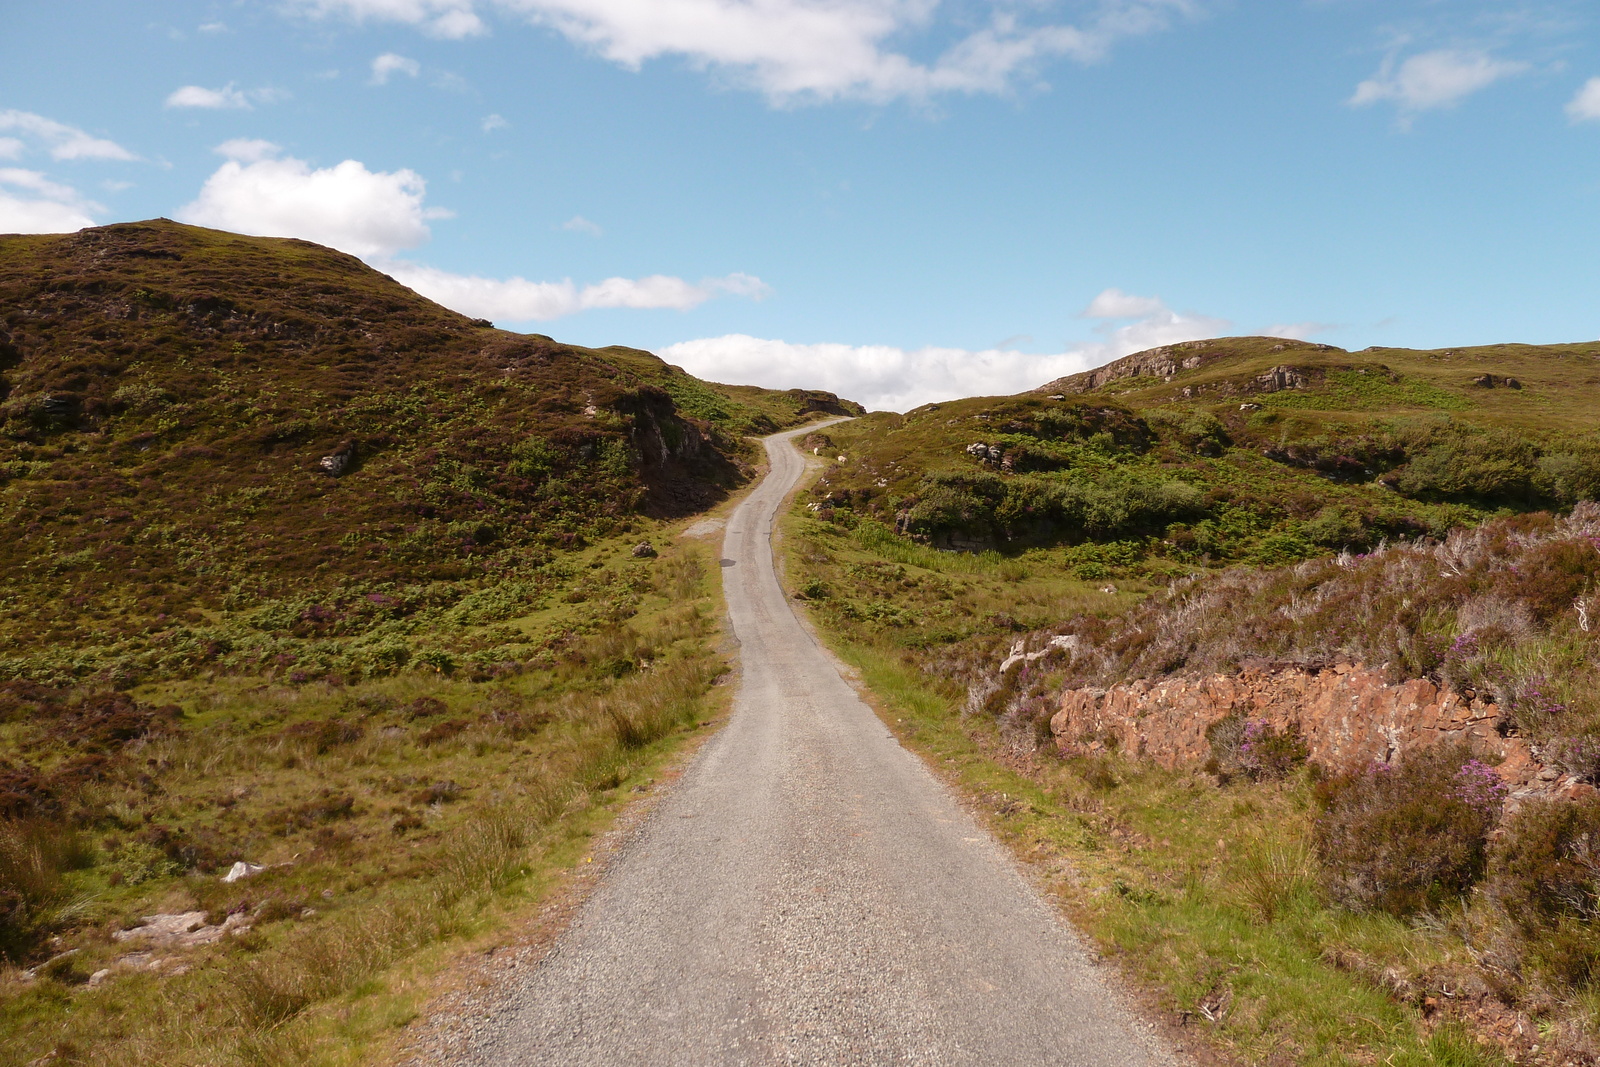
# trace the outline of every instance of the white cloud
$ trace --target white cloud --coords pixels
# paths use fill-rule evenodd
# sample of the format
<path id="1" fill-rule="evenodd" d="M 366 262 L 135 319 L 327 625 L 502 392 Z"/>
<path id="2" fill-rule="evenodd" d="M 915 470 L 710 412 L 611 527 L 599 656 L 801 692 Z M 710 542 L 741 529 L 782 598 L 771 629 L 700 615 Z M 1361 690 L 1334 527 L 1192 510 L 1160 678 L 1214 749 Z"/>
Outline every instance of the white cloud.
<path id="1" fill-rule="evenodd" d="M 420 65 L 416 60 L 394 53 L 385 53 L 374 58 L 371 64 L 370 85 L 386 85 L 393 74 L 402 73 L 413 78 L 417 77 L 421 70 Z"/>
<path id="2" fill-rule="evenodd" d="M 213 149 L 216 153 L 230 159 L 246 163 L 251 163 L 274 157 L 281 152 L 281 148 L 274 143 L 263 139 L 235 138 L 224 142 Z"/>
<path id="3" fill-rule="evenodd" d="M 55 160 L 107 160 L 132 161 L 139 158 L 113 141 L 94 137 L 82 130 L 32 113 L 12 109 L 0 111 L 0 131 L 20 133 L 38 141 Z"/>
<path id="4" fill-rule="evenodd" d="M 74 188 L 51 181 L 41 172 L 16 168 L 0 168 L 0 233 L 56 233 L 71 232 L 96 224 L 88 212 L 105 210 L 103 206 L 84 198 Z"/>
<path id="5" fill-rule="evenodd" d="M 201 24 L 198 28 L 200 33 L 214 34 L 227 32 L 228 28 L 226 24 L 220 21 L 214 21 Z"/>
<path id="6" fill-rule="evenodd" d="M 682 342 L 662 349 L 658 355 L 697 376 L 712 380 L 777 388 L 825 389 L 866 404 L 870 409 L 905 410 L 930 402 L 976 395 L 1000 395 L 1023 391 L 1052 379 L 1093 367 L 1092 357 L 1082 352 L 1038 355 L 995 349 L 979 351 L 934 346 L 911 350 L 886 345 L 800 344 L 736 334 Z"/>
<path id="7" fill-rule="evenodd" d="M 352 159 L 322 170 L 282 153 L 278 145 L 263 140 L 233 139 L 215 149 L 228 160 L 207 179 L 196 200 L 176 213 L 180 221 L 257 235 L 304 238 L 360 256 L 418 292 L 464 314 L 509 321 L 546 320 L 594 308 L 689 309 L 722 294 L 761 300 L 772 291 L 758 278 L 741 272 L 695 282 L 659 274 L 637 279 L 615 277 L 580 288 L 570 281 L 532 282 L 518 276 L 507 280 L 455 274 L 392 257 L 429 239 L 428 220 L 451 216 L 451 212 L 424 206 L 426 181 L 414 171 L 374 172 Z"/>
<path id="8" fill-rule="evenodd" d="M 482 132 L 489 133 L 497 129 L 507 128 L 510 125 L 508 121 L 498 114 L 490 114 L 481 120 L 480 125 Z"/>
<path id="9" fill-rule="evenodd" d="M 577 215 L 563 223 L 560 228 L 565 231 L 583 233 L 597 238 L 603 236 L 604 232 L 602 227 L 580 215 Z"/>
<path id="10" fill-rule="evenodd" d="M 658 275 L 637 279 L 616 277 L 580 288 L 568 279 L 558 282 L 532 282 L 520 277 L 505 280 L 456 274 L 405 261 L 379 261 L 379 267 L 421 294 L 461 313 L 501 321 L 549 320 L 587 310 L 608 308 L 689 310 L 720 294 L 760 299 L 772 292 L 760 279 L 740 273 L 694 283 L 675 277 Z"/>
<path id="11" fill-rule="evenodd" d="M 1595 77 L 1588 80 L 1565 108 L 1566 113 L 1573 122 L 1600 120 L 1600 77 Z"/>
<path id="12" fill-rule="evenodd" d="M 1354 106 L 1367 106 L 1383 101 L 1392 101 L 1404 112 L 1416 112 L 1453 106 L 1466 97 L 1502 79 L 1528 70 L 1528 64 L 1496 59 L 1484 52 L 1444 49 L 1412 55 L 1396 67 L 1391 56 L 1374 77 L 1360 83 L 1348 103 Z"/>
<path id="13" fill-rule="evenodd" d="M 24 142 L 16 138 L 0 137 L 0 159 L 19 159 L 25 147 Z"/>
<path id="14" fill-rule="evenodd" d="M 169 108 L 232 109 L 250 109 L 253 102 L 270 103 L 280 99 L 285 95 L 281 91 L 269 88 L 240 90 L 232 82 L 218 89 L 211 89 L 194 85 L 184 86 L 172 92 L 165 100 L 165 106 Z"/>
<path id="15" fill-rule="evenodd" d="M 1109 337 L 1110 341 L 1083 351 L 1105 354 L 1095 365 L 1144 349 L 1221 334 L 1232 325 L 1229 321 L 1191 312 L 1181 313 L 1172 311 L 1159 297 L 1139 297 L 1111 288 L 1101 292 L 1080 316 L 1104 320 L 1097 329 Z M 1120 326 L 1112 325 L 1116 320 L 1136 320 Z"/>
<path id="16" fill-rule="evenodd" d="M 921 99 L 943 92 L 1000 93 L 1031 77 L 1043 62 L 1063 56 L 1085 63 L 1102 59 L 1116 40 L 1166 29 L 1174 17 L 1197 13 L 1200 0 L 1104 0 L 1097 12 L 1080 25 L 1023 23 L 1013 11 L 997 10 L 983 27 L 971 31 L 959 12 L 943 18 L 939 0 L 350 0 L 303 0 L 300 6 L 317 14 L 341 13 L 357 19 L 382 19 L 412 24 L 441 36 L 446 19 L 474 33 L 484 29 L 476 10 L 493 5 L 549 28 L 608 59 L 633 69 L 652 58 L 675 57 L 762 92 L 776 102 L 853 98 L 881 101 L 904 97 Z M 888 44 L 918 34 L 945 38 L 953 31 L 966 34 L 930 61 L 920 61 Z"/>
<path id="17" fill-rule="evenodd" d="M 1128 294 L 1116 288 L 1109 288 L 1099 293 L 1079 317 L 1108 319 L 1143 318 L 1166 310 L 1164 303 L 1157 297 L 1142 297 Z"/>
<path id="18" fill-rule="evenodd" d="M 230 158 L 204 184 L 197 199 L 177 212 L 180 221 L 264 236 L 298 237 L 325 244 L 362 257 L 385 256 L 422 244 L 430 237 L 427 220 L 449 216 L 450 212 L 424 207 L 425 179 L 407 168 L 392 172 L 370 171 L 359 161 L 346 160 L 330 168 L 316 169 L 294 157 L 275 158 L 276 147 L 267 142 L 239 139 L 220 145 L 217 151 Z"/>
<path id="19" fill-rule="evenodd" d="M 418 26 L 431 36 L 448 39 L 460 39 L 485 33 L 488 29 L 475 11 L 473 0 L 297 0 L 290 5 L 315 17 L 337 14 L 357 20 L 394 21 Z"/>
<path id="20" fill-rule="evenodd" d="M 910 350 L 889 345 L 799 344 L 739 334 L 680 342 L 658 352 L 701 378 L 769 387 L 826 389 L 874 408 L 903 411 L 927 403 L 977 395 L 1007 395 L 1032 389 L 1056 378 L 1090 369 L 1144 348 L 1219 335 L 1232 324 L 1205 315 L 1173 313 L 1160 298 L 1134 296 L 1109 288 L 1093 301 L 1083 316 L 1102 319 L 1107 341 L 1083 344 L 1054 354 L 1023 353 L 1006 347 L 1015 337 L 984 351 L 934 346 Z M 1116 327 L 1115 320 L 1135 320 Z"/>

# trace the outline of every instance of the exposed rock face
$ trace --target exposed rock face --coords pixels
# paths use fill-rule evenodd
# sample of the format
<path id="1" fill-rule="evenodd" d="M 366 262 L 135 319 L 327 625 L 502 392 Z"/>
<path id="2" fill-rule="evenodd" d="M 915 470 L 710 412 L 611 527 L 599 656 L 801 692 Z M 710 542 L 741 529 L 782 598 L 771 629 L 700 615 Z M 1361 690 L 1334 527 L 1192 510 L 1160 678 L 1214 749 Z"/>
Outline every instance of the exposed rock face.
<path id="1" fill-rule="evenodd" d="M 1169 769 L 1204 761 L 1211 754 L 1206 729 L 1235 711 L 1280 731 L 1297 727 L 1310 750 L 1310 758 L 1333 771 L 1351 769 L 1376 761 L 1388 762 L 1409 751 L 1442 741 L 1464 741 L 1476 753 L 1495 758 L 1500 774 L 1514 790 L 1534 785 L 1543 770 L 1523 740 L 1498 734 L 1499 707 L 1480 698 L 1469 699 L 1424 679 L 1389 685 L 1379 672 L 1357 666 L 1342 665 L 1318 671 L 1300 668 L 1247 670 L 1236 676 L 1216 675 L 1066 691 L 1050 728 L 1062 752 L 1071 755 L 1116 750 L 1153 761 Z"/>
<path id="2" fill-rule="evenodd" d="M 1065 394 L 1086 392 L 1100 388 L 1110 382 L 1124 378 L 1147 376 L 1169 378 L 1182 370 L 1199 368 L 1205 360 L 1201 354 L 1185 351 L 1202 347 L 1204 342 L 1187 342 L 1179 344 L 1158 347 L 1118 359 L 1100 368 L 1058 379 L 1036 390 Z"/>
<path id="3" fill-rule="evenodd" d="M 1239 350 L 1250 352 L 1308 352 L 1343 351 L 1332 346 L 1298 341 L 1288 341 L 1266 346 L 1267 338 L 1221 338 L 1210 340 L 1188 341 L 1145 350 L 1116 360 L 1102 367 L 1057 379 L 1030 391 L 1063 396 L 1100 389 L 1111 382 L 1130 377 L 1152 377 L 1169 380 L 1185 371 L 1195 370 L 1237 355 Z M 1303 387 L 1304 379 L 1296 383 L 1285 381 L 1270 386 L 1267 380 L 1285 370 L 1298 374 L 1293 367 L 1275 367 L 1249 387 L 1231 391 L 1268 392 L 1278 389 Z"/>

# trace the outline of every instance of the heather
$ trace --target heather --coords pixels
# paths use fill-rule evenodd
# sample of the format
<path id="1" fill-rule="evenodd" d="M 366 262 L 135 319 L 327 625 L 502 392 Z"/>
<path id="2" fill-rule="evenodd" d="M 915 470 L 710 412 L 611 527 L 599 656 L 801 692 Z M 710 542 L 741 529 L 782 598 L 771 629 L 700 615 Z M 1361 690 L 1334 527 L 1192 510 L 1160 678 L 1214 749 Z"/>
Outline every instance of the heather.
<path id="1" fill-rule="evenodd" d="M 1396 680 L 1427 677 L 1465 692 L 1482 692 L 1500 706 L 1506 725 L 1549 747 L 1552 757 L 1577 773 L 1591 774 L 1600 707 L 1596 702 L 1595 588 L 1600 574 L 1600 508 L 1585 502 L 1564 516 L 1535 513 L 1450 532 L 1442 541 L 1380 546 L 1367 554 L 1346 553 L 1280 568 L 1240 568 L 1179 579 L 1118 618 L 1085 617 L 1066 624 L 1086 642 L 1067 670 L 1075 682 L 1098 685 L 1181 672 L 1227 674 L 1247 662 L 1273 661 L 1315 667 L 1341 661 L 1383 668 Z"/>
<path id="2" fill-rule="evenodd" d="M 351 257 L 301 241 L 243 237 L 155 220 L 53 236 L 12 236 L 0 240 L 0 631 L 0 674 L 60 685 L 91 679 L 118 686 L 182 673 L 292 669 L 308 677 L 381 675 L 427 655 L 441 664 L 510 660 L 534 650 L 494 625 L 577 581 L 569 553 L 606 536 L 646 532 L 650 522 L 698 512 L 722 499 L 750 474 L 748 435 L 845 408 L 830 394 L 733 389 L 699 381 L 636 349 L 578 349 L 539 335 L 514 335 L 432 304 Z M 594 602 L 629 594 L 586 584 L 581 595 Z M 444 627 L 443 644 L 416 638 Z"/>

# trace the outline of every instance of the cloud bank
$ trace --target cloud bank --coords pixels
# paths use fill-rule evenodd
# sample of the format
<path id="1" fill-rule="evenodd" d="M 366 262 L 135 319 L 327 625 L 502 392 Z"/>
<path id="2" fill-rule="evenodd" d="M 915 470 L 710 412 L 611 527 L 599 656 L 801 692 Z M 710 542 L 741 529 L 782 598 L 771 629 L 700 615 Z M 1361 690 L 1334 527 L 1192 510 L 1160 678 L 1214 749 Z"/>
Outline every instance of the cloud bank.
<path id="1" fill-rule="evenodd" d="M 878 409 L 904 411 L 927 403 L 977 395 L 1004 395 L 1028 390 L 1065 375 L 1080 372 L 1142 349 L 1224 333 L 1232 323 L 1200 314 L 1173 312 L 1160 298 L 1135 296 L 1109 288 L 1097 296 L 1079 317 L 1101 320 L 1097 329 L 1107 338 L 1051 354 L 1030 354 L 1002 348 L 979 350 L 931 346 L 912 350 L 886 345 L 800 344 L 739 334 L 681 342 L 662 349 L 658 354 L 700 377 L 727 382 L 755 384 L 771 388 L 808 388 L 828 390 Z"/>
<path id="2" fill-rule="evenodd" d="M 71 185 L 55 181 L 40 170 L 0 166 L 0 233 L 69 233 L 96 224 L 93 214 L 107 209 L 82 194 Z M 0 161 L 19 161 L 28 156 L 46 156 L 57 162 L 134 162 L 138 157 L 113 141 L 93 136 L 80 129 L 28 111 L 0 110 Z"/>
<path id="3" fill-rule="evenodd" d="M 41 172 L 16 168 L 0 168 L 0 233 L 61 233 L 72 232 L 95 224 L 90 211 L 105 211 L 104 207 L 85 198 L 71 187 L 51 181 Z"/>
<path id="4" fill-rule="evenodd" d="M 927 98 L 940 93 L 1002 93 L 1035 76 L 1042 63 L 1062 56 L 1084 64 L 1101 60 L 1118 40 L 1165 30 L 1175 18 L 1198 14 L 1199 0 L 1107 0 L 1078 25 L 1025 22 L 1017 12 L 1045 7 L 1040 3 L 997 9 L 980 28 L 972 29 L 957 5 L 931 0 L 303 0 L 299 8 L 313 14 L 408 23 L 436 36 L 463 37 L 487 31 L 480 10 L 492 8 L 552 30 L 608 60 L 633 69 L 650 60 L 674 56 L 731 83 L 754 89 L 778 103 L 856 99 L 884 102 L 898 98 Z M 947 37 L 953 32 L 965 34 L 929 61 L 920 61 L 888 44 L 910 37 Z"/>

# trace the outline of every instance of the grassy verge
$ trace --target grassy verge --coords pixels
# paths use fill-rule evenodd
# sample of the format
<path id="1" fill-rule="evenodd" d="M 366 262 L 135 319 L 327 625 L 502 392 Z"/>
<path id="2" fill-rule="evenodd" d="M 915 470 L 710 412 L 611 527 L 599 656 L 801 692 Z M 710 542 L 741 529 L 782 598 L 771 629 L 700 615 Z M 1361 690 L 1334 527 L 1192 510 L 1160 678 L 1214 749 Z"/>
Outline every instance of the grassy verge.
<path id="1" fill-rule="evenodd" d="M 18 786 L 14 766 L 31 768 L 34 794 L 12 790 L 7 800 L 34 803 L 30 814 L 5 821 L 0 843 L 0 882 L 26 896 L 22 906 L 7 898 L 1 923 L 16 942 L 13 955 L 38 965 L 0 972 L 0 1062 L 215 1064 L 362 1063 L 414 1017 L 436 972 L 459 946 L 524 914 L 548 894 L 630 795 L 641 791 L 720 708 L 717 609 L 710 547 L 662 539 L 660 557 L 634 560 L 621 543 L 598 545 L 567 594 L 501 626 L 538 635 L 545 654 L 489 677 L 419 669 L 349 684 L 270 677 L 214 677 L 152 684 L 120 696 L 30 691 L 41 712 L 0 726 L 7 787 Z M 189 924 L 218 930 L 213 944 L 174 945 L 128 936 L 148 916 L 193 914 Z M 592 607 L 592 589 L 626 587 L 626 609 L 596 625 L 574 626 Z M 266 868 L 231 884 L 218 876 L 241 859 Z M 40 826 L 74 847 L 40 851 Z M 96 771 L 78 781 L 66 773 L 88 754 Z"/>
<path id="2" fill-rule="evenodd" d="M 1007 735 L 991 716 L 963 713 L 965 665 L 997 662 L 1014 625 L 1030 625 L 1067 607 L 1109 610 L 1125 599 L 1039 569 L 1039 577 L 980 557 L 913 558 L 916 549 L 884 554 L 855 533 L 793 514 L 786 522 L 790 583 L 809 600 L 817 627 L 839 655 L 858 670 L 892 729 L 980 806 L 997 832 L 1040 876 L 1087 935 L 1150 992 L 1159 1010 L 1237 1063 L 1494 1065 L 1504 1060 L 1452 1025 L 1434 1025 L 1404 989 L 1387 989 L 1367 961 L 1402 957 L 1423 969 L 1459 950 L 1446 932 L 1331 909 L 1318 898 L 1306 841 L 1311 809 L 1310 781 L 1302 777 L 1274 783 L 1237 782 L 1221 788 L 1198 774 L 1170 773 L 1119 759 L 1061 761 L 1025 739 Z"/>

